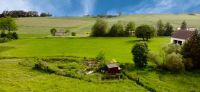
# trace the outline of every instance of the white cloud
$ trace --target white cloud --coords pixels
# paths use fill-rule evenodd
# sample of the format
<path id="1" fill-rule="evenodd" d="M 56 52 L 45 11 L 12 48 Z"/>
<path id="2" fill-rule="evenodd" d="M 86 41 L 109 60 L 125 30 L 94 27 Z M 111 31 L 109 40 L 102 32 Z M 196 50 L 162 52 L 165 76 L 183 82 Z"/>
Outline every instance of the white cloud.
<path id="1" fill-rule="evenodd" d="M 166 13 L 170 12 L 170 9 L 174 7 L 176 3 L 177 2 L 173 2 L 173 0 L 161 0 L 157 1 L 159 0 L 154 0 L 155 4 L 154 6 L 146 6 L 142 7 L 142 5 L 139 10 L 135 11 L 135 13 Z"/>
<path id="2" fill-rule="evenodd" d="M 89 13 L 89 15 L 93 13 L 94 8 L 95 4 L 95 0 L 81 0 L 81 4 L 83 5 L 83 15 L 88 15 Z"/>
<path id="3" fill-rule="evenodd" d="M 0 0 L 0 12 L 4 11 L 5 10 L 31 10 L 30 3 L 29 4 L 28 0 Z"/>

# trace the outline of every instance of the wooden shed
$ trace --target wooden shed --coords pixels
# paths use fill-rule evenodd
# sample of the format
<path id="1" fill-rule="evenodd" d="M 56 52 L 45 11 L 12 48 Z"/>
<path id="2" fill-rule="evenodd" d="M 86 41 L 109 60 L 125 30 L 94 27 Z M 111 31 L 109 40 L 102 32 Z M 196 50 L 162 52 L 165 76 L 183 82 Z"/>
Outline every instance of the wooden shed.
<path id="1" fill-rule="evenodd" d="M 120 73 L 121 68 L 120 68 L 118 64 L 114 63 L 110 64 L 107 64 L 107 70 L 108 74 L 112 75 L 116 75 L 116 74 Z"/>

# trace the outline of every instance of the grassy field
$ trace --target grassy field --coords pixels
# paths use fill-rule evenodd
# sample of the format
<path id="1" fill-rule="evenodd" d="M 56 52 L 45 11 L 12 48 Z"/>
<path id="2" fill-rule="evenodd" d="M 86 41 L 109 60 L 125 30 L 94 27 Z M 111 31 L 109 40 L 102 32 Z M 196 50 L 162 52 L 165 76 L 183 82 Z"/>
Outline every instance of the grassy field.
<path id="1" fill-rule="evenodd" d="M 6 57 L 33 57 L 52 56 L 73 56 L 90 57 L 94 57 L 101 51 L 105 52 L 106 58 L 109 60 L 115 59 L 120 62 L 132 62 L 131 47 L 141 39 L 130 37 L 126 38 L 56 38 L 32 39 L 21 39 L 2 44 L 0 44 L 0 46 L 6 47 L 10 47 L 12 49 L 9 49 L 0 53 L 1 56 Z M 156 37 L 148 42 L 150 50 L 159 53 L 162 47 L 166 45 L 170 42 L 170 38 L 168 37 Z"/>
<path id="2" fill-rule="evenodd" d="M 18 33 L 24 35 L 21 35 L 21 38 L 34 37 L 40 37 L 47 36 L 51 33 L 48 31 L 52 28 L 58 28 L 58 30 L 63 29 L 68 29 L 72 32 L 76 32 L 78 36 L 88 36 L 88 34 L 86 33 L 90 32 L 91 28 L 94 23 L 96 19 L 97 18 L 83 17 L 68 17 L 56 18 L 58 17 L 52 18 L 47 18 L 20 18 L 16 19 L 17 23 L 19 27 Z M 110 25 L 117 22 L 117 21 L 121 21 L 125 24 L 130 21 L 134 21 L 135 22 L 137 26 L 143 24 L 147 24 L 155 26 L 158 20 L 160 19 L 164 21 L 166 24 L 166 22 L 170 22 L 174 27 L 175 28 L 179 27 L 183 20 L 184 21 L 185 20 L 188 24 L 189 27 L 195 27 L 200 28 L 200 24 L 198 23 L 200 20 L 200 15 L 196 15 L 180 14 L 165 14 L 161 15 L 157 14 L 154 14 L 150 15 L 135 15 L 123 16 L 111 18 L 106 18 Z M 30 34 L 35 34 L 33 35 L 28 35 Z"/>
<path id="3" fill-rule="evenodd" d="M 120 63 L 128 63 L 132 66 L 133 64 L 131 52 L 131 49 L 134 44 L 140 40 L 140 39 L 132 37 L 106 38 L 99 38 L 85 37 L 90 30 L 96 19 L 97 18 L 83 17 L 77 17 L 45 18 L 41 18 L 20 18 L 16 19 L 19 29 L 18 31 L 20 39 L 0 44 L 0 57 L 4 57 L 4 59 L 0 59 L 0 92 L 95 92 L 140 92 L 147 92 L 147 89 L 130 80 L 112 80 L 105 83 L 98 83 L 88 82 L 72 78 L 41 72 L 34 70 L 30 67 L 19 65 L 19 62 L 23 62 L 24 58 L 54 56 L 52 57 L 63 56 L 68 56 L 89 57 L 93 58 L 101 51 L 105 52 L 106 59 L 109 63 L 112 59 L 116 59 Z M 199 71 L 190 72 L 186 72 L 181 74 L 172 74 L 167 72 L 163 73 L 150 69 L 154 66 L 150 66 L 150 68 L 142 69 L 132 69 L 127 73 L 132 77 L 139 77 L 141 82 L 146 86 L 154 89 L 159 92 L 200 92 L 200 83 L 200 75 Z M 200 28 L 200 15 L 174 14 L 167 14 L 163 15 L 137 15 L 123 16 L 112 18 L 104 19 L 108 21 L 110 25 L 117 22 L 117 21 L 121 21 L 125 24 L 130 21 L 134 21 L 137 26 L 141 24 L 146 24 L 155 25 L 158 20 L 161 19 L 165 22 L 170 22 L 174 27 L 178 27 L 183 20 L 186 20 L 189 26 L 194 27 Z M 160 52 L 162 47 L 170 43 L 170 37 L 156 37 L 147 42 L 151 51 L 158 53 Z M 76 32 L 78 37 L 56 38 L 48 37 L 50 28 L 64 29 L 68 29 L 72 32 Z"/>

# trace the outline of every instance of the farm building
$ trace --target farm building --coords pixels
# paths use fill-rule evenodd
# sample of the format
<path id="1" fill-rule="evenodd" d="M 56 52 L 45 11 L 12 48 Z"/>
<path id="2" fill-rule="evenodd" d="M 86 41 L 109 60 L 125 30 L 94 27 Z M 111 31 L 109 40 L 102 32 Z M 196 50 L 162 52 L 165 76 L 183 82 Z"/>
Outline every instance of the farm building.
<path id="1" fill-rule="evenodd" d="M 190 38 L 194 33 L 197 29 L 195 28 L 189 28 L 185 29 L 177 28 L 178 31 L 174 34 L 172 35 L 171 40 L 172 45 L 173 44 L 177 44 L 181 45 L 185 43 L 186 41 L 190 39 Z"/>
<path id="2" fill-rule="evenodd" d="M 120 73 L 121 68 L 120 68 L 118 64 L 114 63 L 110 64 L 107 64 L 107 70 L 108 74 L 112 75 L 116 75 L 116 74 Z"/>
<path id="3" fill-rule="evenodd" d="M 67 33 L 63 31 L 59 31 L 55 33 L 55 36 L 65 36 L 66 34 Z"/>

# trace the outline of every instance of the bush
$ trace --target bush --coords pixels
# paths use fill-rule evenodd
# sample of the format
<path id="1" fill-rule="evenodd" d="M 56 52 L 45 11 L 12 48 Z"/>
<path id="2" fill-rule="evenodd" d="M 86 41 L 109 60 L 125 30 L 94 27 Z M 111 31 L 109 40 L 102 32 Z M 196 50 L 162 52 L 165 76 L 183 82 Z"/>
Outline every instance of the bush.
<path id="1" fill-rule="evenodd" d="M 72 36 L 76 36 L 76 33 L 74 32 L 71 33 Z"/>
<path id="2" fill-rule="evenodd" d="M 183 60 L 185 67 L 186 70 L 191 70 L 194 66 L 191 58 L 187 58 Z"/>
<path id="3" fill-rule="evenodd" d="M 12 39 L 18 39 L 18 34 L 15 32 L 13 32 L 12 35 Z"/>
<path id="4" fill-rule="evenodd" d="M 58 31 L 54 28 L 53 27 L 50 31 L 52 36 L 55 36 L 55 33 Z"/>
<path id="5" fill-rule="evenodd" d="M 167 55 L 166 59 L 164 63 L 164 67 L 168 70 L 174 72 L 180 72 L 184 71 L 184 67 L 185 69 L 184 64 L 182 58 L 183 57 L 179 54 L 173 53 L 168 55 Z"/>
<path id="6" fill-rule="evenodd" d="M 174 44 L 170 44 L 168 45 L 162 48 L 164 49 L 162 49 L 166 55 L 170 54 L 174 52 L 175 53 L 181 53 L 181 46 L 179 45 Z"/>
<path id="7" fill-rule="evenodd" d="M 13 39 L 13 36 L 11 32 L 10 32 L 5 36 L 9 39 Z"/>
<path id="8" fill-rule="evenodd" d="M 139 67 L 143 67 L 147 65 L 147 61 L 148 47 L 146 43 L 145 43 L 139 42 L 141 43 L 136 43 L 134 47 L 132 49 L 132 54 L 134 58 L 133 60 L 134 60 L 136 66 Z"/>
<path id="9" fill-rule="evenodd" d="M 41 70 L 45 72 L 54 73 L 54 70 L 50 69 L 47 62 L 41 61 L 39 63 L 35 64 L 34 69 Z"/>
<path id="10" fill-rule="evenodd" d="M 3 43 L 9 41 L 9 39 L 7 38 L 0 38 L 0 43 Z"/>
<path id="11" fill-rule="evenodd" d="M 100 51 L 96 57 L 96 60 L 100 62 L 104 62 L 105 60 L 105 53 L 101 51 L 101 53 Z"/>
<path id="12" fill-rule="evenodd" d="M 1 31 L 1 38 L 5 38 L 6 36 L 6 35 L 5 31 Z"/>
<path id="13" fill-rule="evenodd" d="M 152 62 L 158 66 L 160 65 L 160 61 L 161 61 L 158 54 L 153 52 L 149 52 L 148 55 L 148 60 Z"/>

